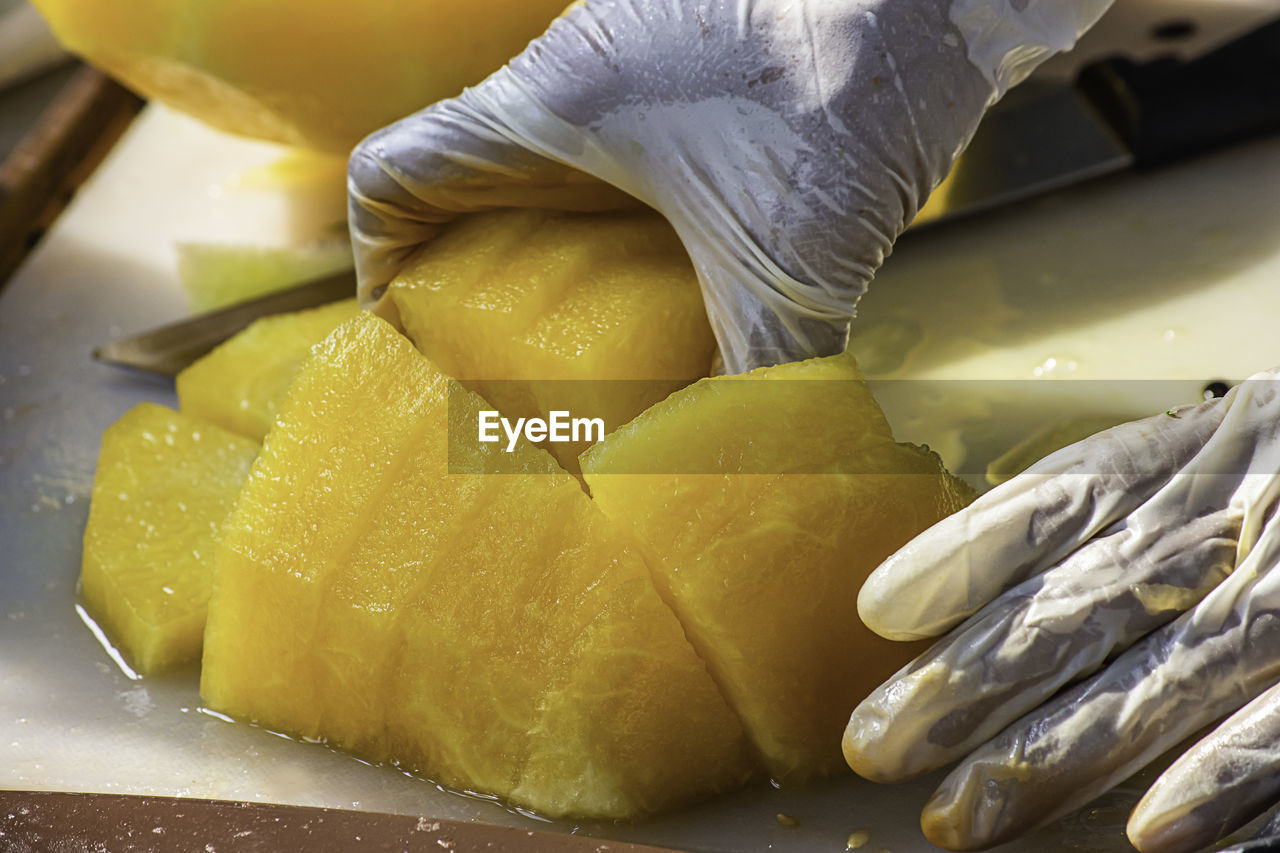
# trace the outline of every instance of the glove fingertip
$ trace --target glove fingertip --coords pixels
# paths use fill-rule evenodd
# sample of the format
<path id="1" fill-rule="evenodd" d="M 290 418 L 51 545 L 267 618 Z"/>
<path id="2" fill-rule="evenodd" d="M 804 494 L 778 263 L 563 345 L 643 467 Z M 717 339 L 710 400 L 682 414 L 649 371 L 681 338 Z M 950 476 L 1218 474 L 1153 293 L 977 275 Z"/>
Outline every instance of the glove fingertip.
<path id="1" fill-rule="evenodd" d="M 920 816 L 920 827 L 926 839 L 934 845 L 945 850 L 960 851 L 980 850 L 992 845 L 978 842 L 970 834 L 964 831 L 966 823 L 962 815 L 953 814 L 953 809 L 935 806 L 936 796 L 923 809 Z"/>
<path id="2" fill-rule="evenodd" d="M 1165 813 L 1158 814 L 1142 813 L 1141 804 L 1130 817 L 1126 826 L 1126 835 L 1132 845 L 1141 853 L 1154 853 L 1158 851 L 1169 853 L 1176 851 L 1199 849 L 1205 843 L 1212 842 L 1212 838 L 1207 839 L 1202 843 L 1196 843 L 1188 839 L 1184 822 Z"/>
<path id="3" fill-rule="evenodd" d="M 1134 847 L 1143 853 L 1178 853 L 1203 849 L 1233 829 L 1223 802 L 1236 799 L 1227 794 L 1206 798 L 1197 795 L 1199 787 L 1178 772 L 1187 765 L 1176 762 L 1147 791 L 1130 814 L 1126 826 L 1126 835 Z M 1203 763 L 1194 761 L 1194 753 L 1210 742 L 1206 739 L 1183 755 L 1193 757 L 1191 766 L 1204 768 L 1199 773 L 1212 772 Z"/>
<path id="4" fill-rule="evenodd" d="M 885 773 L 885 767 L 866 753 L 862 739 L 855 728 L 848 727 L 842 739 L 842 752 L 847 765 L 859 776 L 870 781 L 883 784 L 894 783 L 902 780 L 890 773 Z"/>
<path id="5" fill-rule="evenodd" d="M 930 639 L 936 635 L 921 632 L 913 629 L 913 625 L 909 622 L 904 625 L 902 620 L 895 619 L 895 614 L 891 612 L 886 613 L 884 605 L 873 596 L 867 596 L 873 601 L 864 604 L 864 596 L 860 593 L 858 603 L 858 612 L 860 620 L 872 631 L 885 639 L 902 642 L 909 642 Z"/>
<path id="6" fill-rule="evenodd" d="M 847 765 L 858 775 L 870 781 L 883 784 L 902 782 L 918 774 L 909 772 L 902 754 L 902 743 L 900 739 L 888 737 L 888 721 L 882 707 L 869 696 L 853 711 L 842 736 L 841 747 Z"/>
<path id="7" fill-rule="evenodd" d="M 944 612 L 951 609 L 944 606 L 938 606 L 938 597 L 934 595 L 921 595 L 919 588 L 922 573 L 909 546 L 883 562 L 866 580 L 860 590 L 857 600 L 858 616 L 869 629 L 887 639 L 898 641 L 916 641 L 937 637 L 961 621 L 968 614 Z M 946 578 L 944 572 L 929 572 L 935 581 Z"/>

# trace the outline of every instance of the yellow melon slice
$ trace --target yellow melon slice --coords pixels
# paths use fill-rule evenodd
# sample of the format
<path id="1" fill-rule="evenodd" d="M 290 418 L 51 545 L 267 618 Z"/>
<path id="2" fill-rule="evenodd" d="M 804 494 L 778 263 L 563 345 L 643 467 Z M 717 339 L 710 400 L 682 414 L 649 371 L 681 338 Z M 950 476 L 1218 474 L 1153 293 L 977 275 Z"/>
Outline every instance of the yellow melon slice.
<path id="1" fill-rule="evenodd" d="M 147 96 L 190 113 L 221 129 L 301 146 L 343 153 L 377 128 L 480 81 L 522 50 L 566 6 L 565 0 L 366 0 L 356 3 L 339 0 L 134 0 L 128 3 L 104 3 L 99 0 L 37 0 L 34 4 L 45 16 L 64 45 Z"/>
<path id="2" fill-rule="evenodd" d="M 596 504 L 612 519 L 631 528 L 645 544 L 655 578 L 778 781 L 793 782 L 844 767 L 839 743 L 849 713 L 864 696 L 921 650 L 921 645 L 884 641 L 860 623 L 855 606 L 858 589 L 877 564 L 920 531 L 968 502 L 970 490 L 943 470 L 935 454 L 896 442 L 850 355 L 758 370 L 746 375 L 705 380 L 676 393 L 586 452 L 581 465 Z"/>
<path id="3" fill-rule="evenodd" d="M 296 247 L 272 247 L 191 242 L 177 243 L 178 273 L 187 295 L 189 308 L 194 313 L 208 312 L 269 294 L 312 279 L 338 273 L 351 268 L 353 259 L 349 240 L 343 237 Z"/>
<path id="4" fill-rule="evenodd" d="M 141 403 L 104 432 L 84 539 L 81 584 L 86 604 L 135 669 L 146 674 L 199 658 L 218 532 L 258 452 L 256 443 L 155 404 Z"/>
<path id="5" fill-rule="evenodd" d="M 608 430 L 620 426 L 674 390 L 709 374 L 715 346 L 694 270 L 676 234 L 658 214 L 648 210 L 608 214 L 571 214 L 532 210 L 503 210 L 465 217 L 422 249 L 389 288 L 404 328 L 419 349 L 448 374 L 464 381 L 508 416 L 545 417 L 554 409 L 603 419 Z M 573 471 L 581 445 L 550 447 L 562 464 Z"/>
<path id="6" fill-rule="evenodd" d="M 360 310 L 354 298 L 309 310 L 261 318 L 181 372 L 175 381 L 181 412 L 207 420 L 236 433 L 260 442 L 268 431 L 298 369 L 311 349 L 341 323 L 353 316 Z"/>
<path id="7" fill-rule="evenodd" d="M 448 785 L 487 792 L 544 814 L 629 818 L 741 784 L 753 772 L 746 737 L 670 611 L 660 599 L 630 541 L 597 512 L 578 485 L 543 452 L 523 446 L 514 474 L 449 474 L 451 461 L 493 470 L 490 460 L 454 460 L 449 454 L 498 455 L 491 444 L 463 450 L 450 445 L 448 432 L 474 423 L 482 402 L 450 381 L 384 321 L 365 313 L 343 324 L 317 349 L 300 374 L 227 525 L 217 559 L 217 573 L 205 643 L 202 695 L 216 709 L 298 735 L 321 738 L 374 759 L 392 760 Z"/>

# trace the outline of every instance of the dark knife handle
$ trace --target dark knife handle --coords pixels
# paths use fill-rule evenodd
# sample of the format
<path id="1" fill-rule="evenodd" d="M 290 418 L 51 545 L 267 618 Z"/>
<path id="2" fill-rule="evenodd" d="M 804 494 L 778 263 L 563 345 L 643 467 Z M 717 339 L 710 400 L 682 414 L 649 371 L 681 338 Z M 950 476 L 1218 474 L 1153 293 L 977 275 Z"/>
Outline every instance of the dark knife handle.
<path id="1" fill-rule="evenodd" d="M 1280 20 L 1276 20 L 1192 61 L 1163 58 L 1139 64 L 1125 58 L 1109 58 L 1084 67 L 1075 85 L 1132 150 L 1137 168 L 1150 168 L 1280 128 Z"/>

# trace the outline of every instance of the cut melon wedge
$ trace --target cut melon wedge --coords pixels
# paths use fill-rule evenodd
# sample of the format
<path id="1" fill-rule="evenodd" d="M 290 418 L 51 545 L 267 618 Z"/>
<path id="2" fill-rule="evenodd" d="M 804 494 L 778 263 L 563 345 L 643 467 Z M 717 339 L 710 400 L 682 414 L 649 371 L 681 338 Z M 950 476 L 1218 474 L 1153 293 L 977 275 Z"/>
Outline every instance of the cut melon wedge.
<path id="1" fill-rule="evenodd" d="M 373 759 L 391 760 L 449 786 L 490 793 L 548 816 L 634 817 L 737 786 L 752 774 L 754 765 L 744 733 L 668 607 L 660 599 L 632 542 L 599 514 L 574 480 L 538 449 L 521 448 L 521 474 L 449 474 L 450 453 L 500 454 L 488 444 L 471 451 L 449 446 L 449 424 L 473 424 L 482 402 L 450 381 L 384 321 L 363 313 L 338 327 L 301 370 L 224 532 L 205 643 L 202 695 L 217 710 L 300 736 L 320 738 Z"/>
<path id="2" fill-rule="evenodd" d="M 223 523 L 258 451 L 257 444 L 207 423 L 146 402 L 131 410 L 104 433 L 84 538 L 81 589 L 89 609 L 136 671 L 149 673 L 199 659 L 216 544 Z"/>
<path id="3" fill-rule="evenodd" d="M 223 428 L 260 442 L 271 426 L 297 371 L 311 350 L 341 323 L 360 311 L 354 298 L 313 309 L 261 318 L 182 371 L 175 380 L 180 409 L 186 414 L 213 422 Z"/>
<path id="4" fill-rule="evenodd" d="M 295 247 L 278 247 L 189 242 L 179 243 L 176 247 L 179 278 L 187 295 L 190 309 L 193 313 L 204 313 L 267 295 L 297 284 L 351 269 L 354 262 L 349 239 L 343 237 Z"/>
<path id="5" fill-rule="evenodd" d="M 407 335 L 447 374 L 461 380 L 510 417 L 546 417 L 554 409 L 603 420 L 608 431 L 622 425 L 656 402 L 710 372 L 715 345 L 694 270 L 678 237 L 662 217 L 650 210 L 605 214 L 576 214 L 517 209 L 493 211 L 461 218 L 420 250 L 389 288 Z M 574 471 L 584 444 L 548 447 L 566 469 Z"/>
<path id="6" fill-rule="evenodd" d="M 702 381 L 676 393 L 585 453 L 581 468 L 598 508 L 641 539 L 656 581 L 743 722 L 775 781 L 791 783 L 845 768 L 839 742 L 849 714 L 861 699 L 924 647 L 883 640 L 860 623 L 856 596 L 867 575 L 886 557 L 920 531 L 968 502 L 972 492 L 943 469 L 936 455 L 911 445 L 897 444 L 851 356 L 843 355 Z"/>

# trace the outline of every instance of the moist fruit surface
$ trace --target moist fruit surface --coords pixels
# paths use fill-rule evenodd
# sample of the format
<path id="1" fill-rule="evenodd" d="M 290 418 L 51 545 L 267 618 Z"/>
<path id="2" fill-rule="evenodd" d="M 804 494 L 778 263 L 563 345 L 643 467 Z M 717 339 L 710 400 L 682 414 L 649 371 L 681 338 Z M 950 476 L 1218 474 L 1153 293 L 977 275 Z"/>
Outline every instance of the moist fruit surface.
<path id="1" fill-rule="evenodd" d="M 155 404 L 143 403 L 131 410 L 104 432 L 84 539 L 81 580 L 82 592 L 90 610 L 135 669 L 146 674 L 199 658 L 219 529 L 258 454 L 257 444 L 207 423 Z"/>
<path id="2" fill-rule="evenodd" d="M 175 106 L 223 130 L 345 154 L 366 134 L 438 100 L 453 96 L 492 73 L 543 31 L 564 7 L 564 0 L 364 0 L 355 3 L 336 0 L 161 0 L 35 0 L 63 44 L 148 97 Z"/>
<path id="3" fill-rule="evenodd" d="M 450 474 L 452 460 L 492 471 L 498 459 L 450 460 L 449 427 L 473 423 L 482 401 L 454 384 L 381 319 L 364 313 L 341 325 L 316 351 L 299 375 L 227 524 L 221 546 L 205 644 L 202 695 L 215 709 L 280 730 L 320 738 L 374 759 L 391 760 L 448 785 L 491 793 L 549 816 L 626 817 L 645 814 L 738 785 L 754 771 L 745 735 L 668 607 L 661 601 L 631 540 L 598 512 L 578 484 L 540 450 L 523 446 L 513 474 Z M 494 457 L 492 445 L 477 445 L 472 452 Z"/>
<path id="4" fill-rule="evenodd" d="M 603 214 L 574 214 L 532 210 L 500 210 L 461 218 L 423 247 L 389 288 L 402 324 L 418 348 L 449 375 L 462 380 L 506 414 L 520 417 L 545 416 L 554 409 L 603 419 L 611 431 L 672 392 L 710 373 L 715 345 L 694 271 L 682 244 L 665 220 L 650 210 Z M 575 471 L 581 446 L 550 448 L 563 465 Z"/>
<path id="5" fill-rule="evenodd" d="M 851 708 L 924 647 L 893 642 L 875 636 L 858 618 L 855 599 L 864 579 L 882 560 L 924 528 L 969 502 L 971 491 L 945 471 L 934 453 L 896 441 L 851 356 L 843 355 L 700 381 L 664 400 L 584 454 L 581 468 L 596 503 L 611 519 L 633 531 L 642 542 L 656 582 L 745 725 L 775 781 L 793 782 L 845 768 L 839 742 Z"/>
<path id="6" fill-rule="evenodd" d="M 313 309 L 261 318 L 181 372 L 175 381 L 181 412 L 210 421 L 238 434 L 261 442 L 273 423 L 276 412 L 287 394 L 294 376 L 311 349 L 343 321 L 360 311 L 355 299 L 350 299 Z"/>

